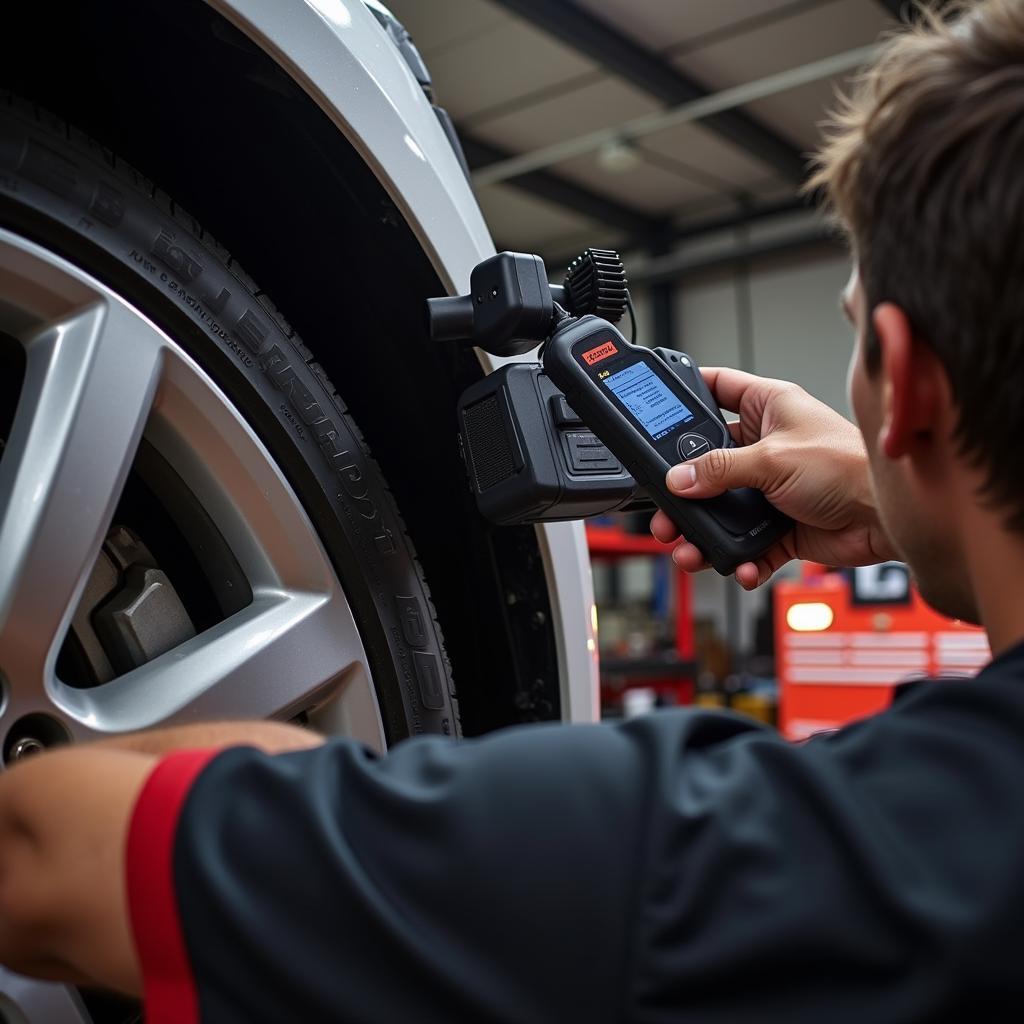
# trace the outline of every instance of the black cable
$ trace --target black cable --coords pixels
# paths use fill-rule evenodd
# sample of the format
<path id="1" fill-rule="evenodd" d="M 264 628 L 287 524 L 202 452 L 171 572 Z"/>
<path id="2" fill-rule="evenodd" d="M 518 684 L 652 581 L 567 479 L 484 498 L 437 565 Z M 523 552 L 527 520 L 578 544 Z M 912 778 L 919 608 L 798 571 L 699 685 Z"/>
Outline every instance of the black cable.
<path id="1" fill-rule="evenodd" d="M 627 290 L 626 297 L 626 302 L 631 324 L 631 334 L 630 343 L 635 345 L 636 341 L 637 329 L 634 307 L 629 293 Z"/>

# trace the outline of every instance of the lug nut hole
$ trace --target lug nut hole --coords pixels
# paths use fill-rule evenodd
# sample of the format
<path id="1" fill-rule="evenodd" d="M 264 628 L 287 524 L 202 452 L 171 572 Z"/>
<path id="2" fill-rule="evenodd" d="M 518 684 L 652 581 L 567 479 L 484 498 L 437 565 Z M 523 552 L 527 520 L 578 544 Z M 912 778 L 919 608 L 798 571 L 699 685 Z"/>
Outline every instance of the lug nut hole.
<path id="1" fill-rule="evenodd" d="M 3 747 L 3 759 L 5 764 L 10 764 L 43 751 L 48 748 L 69 743 L 71 738 L 67 730 L 55 717 L 42 713 L 34 713 L 24 716 L 13 724 L 7 734 Z"/>

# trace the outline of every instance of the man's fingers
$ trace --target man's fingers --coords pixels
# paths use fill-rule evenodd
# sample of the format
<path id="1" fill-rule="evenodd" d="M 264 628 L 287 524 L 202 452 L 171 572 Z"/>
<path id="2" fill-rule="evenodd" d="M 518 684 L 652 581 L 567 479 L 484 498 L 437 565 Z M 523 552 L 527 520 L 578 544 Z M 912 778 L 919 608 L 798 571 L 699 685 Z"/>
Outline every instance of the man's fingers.
<path id="1" fill-rule="evenodd" d="M 776 571 L 795 557 L 782 542 L 776 544 L 755 561 L 741 564 L 735 571 L 735 578 L 745 590 L 751 591 L 768 582 Z"/>
<path id="2" fill-rule="evenodd" d="M 679 529 L 664 512 L 658 510 L 653 517 L 650 525 L 651 531 L 655 538 L 664 544 L 669 544 L 679 539 L 680 543 L 672 550 L 671 558 L 676 567 L 683 571 L 690 573 L 698 572 L 708 568 L 708 564 L 699 549 L 681 537 Z"/>
<path id="3" fill-rule="evenodd" d="M 772 552 L 768 552 L 768 556 L 759 559 L 752 563 L 747 563 L 737 568 L 736 577 L 745 590 L 752 591 L 769 581 L 774 573 L 776 566 L 772 563 L 776 560 L 771 558 Z"/>
<path id="4" fill-rule="evenodd" d="M 678 538 L 679 534 L 679 529 L 663 511 L 659 510 L 654 515 L 650 524 L 650 529 L 653 536 L 659 541 L 664 544 L 669 544 Z"/>
<path id="5" fill-rule="evenodd" d="M 745 393 L 752 387 L 764 386 L 764 378 L 737 369 L 714 367 L 701 367 L 701 373 L 721 408 L 738 414 Z"/>
<path id="6" fill-rule="evenodd" d="M 763 464 L 763 453 L 760 442 L 746 447 L 726 449 L 713 449 L 710 453 L 673 467 L 667 473 L 667 487 L 675 493 L 685 498 L 708 498 L 737 487 L 753 487 L 764 491 Z"/>
<path id="7" fill-rule="evenodd" d="M 745 590 L 750 591 L 757 588 L 759 582 L 760 572 L 757 564 L 749 561 L 738 566 L 735 571 L 735 577 L 737 581 Z"/>
<path id="8" fill-rule="evenodd" d="M 672 555 L 673 562 L 678 569 L 688 573 L 696 573 L 708 568 L 709 564 L 698 548 L 689 542 L 683 541 L 674 548 Z"/>
<path id="9" fill-rule="evenodd" d="M 774 570 L 768 560 L 760 559 L 755 562 L 744 563 L 736 568 L 735 578 L 745 591 L 752 591 L 763 585 L 772 577 Z"/>

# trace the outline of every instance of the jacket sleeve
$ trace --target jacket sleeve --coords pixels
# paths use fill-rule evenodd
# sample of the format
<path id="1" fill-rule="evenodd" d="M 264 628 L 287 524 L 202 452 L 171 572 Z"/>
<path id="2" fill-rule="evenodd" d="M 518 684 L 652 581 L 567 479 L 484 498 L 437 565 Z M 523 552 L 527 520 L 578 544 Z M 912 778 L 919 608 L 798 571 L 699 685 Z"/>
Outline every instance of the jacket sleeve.
<path id="1" fill-rule="evenodd" d="M 839 1024 L 843 1022 L 1001 1018 L 988 1012 L 999 999 L 1021 997 L 1015 954 L 1024 940 L 1023 802 L 1019 797 L 1024 706 L 1014 685 L 998 701 L 978 683 L 937 683 L 871 720 L 799 746 L 738 717 L 703 711 L 660 712 L 618 726 L 524 727 L 476 741 L 412 740 L 379 760 L 348 741 L 274 758 L 241 748 L 218 755 L 196 776 L 182 807 L 173 844 L 174 891 L 201 1021 L 219 1024 L 278 1022 L 494 1021 L 514 1024 L 637 1022 Z M 171 1021 L 149 1005 L 151 1024 Z"/>
<path id="2" fill-rule="evenodd" d="M 633 923 L 653 805 L 651 748 L 642 731 L 594 726 L 516 728 L 480 741 L 410 740 L 381 760 L 349 741 L 334 741 L 314 750 L 268 757 L 252 749 L 232 749 L 210 760 L 194 780 L 179 816 L 173 844 L 173 887 L 198 1015 L 203 1022 L 357 1021 L 367 1022 L 480 1020 L 522 1022 L 622 1020 L 633 949 Z M 185 1024 L 186 1017 L 165 1015 L 160 1005 L 146 1004 L 149 1024 Z M 725 719 L 725 734 L 748 728 Z"/>

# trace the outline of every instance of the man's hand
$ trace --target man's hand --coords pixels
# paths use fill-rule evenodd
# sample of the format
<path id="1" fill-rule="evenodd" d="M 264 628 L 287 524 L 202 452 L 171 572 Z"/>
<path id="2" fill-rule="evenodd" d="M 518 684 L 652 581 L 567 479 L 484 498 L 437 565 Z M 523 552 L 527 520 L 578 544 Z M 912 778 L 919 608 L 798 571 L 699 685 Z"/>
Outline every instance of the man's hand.
<path id="1" fill-rule="evenodd" d="M 795 529 L 756 561 L 739 565 L 735 578 L 749 591 L 768 580 L 774 571 L 795 557 L 841 566 L 874 564 L 897 556 L 878 519 L 863 441 L 856 427 L 798 386 L 729 369 L 706 368 L 701 371 L 722 409 L 739 414 L 740 420 L 729 427 L 739 448 L 720 449 L 672 468 L 667 477 L 668 487 L 684 498 L 709 498 L 736 487 L 751 487 L 762 491 L 770 502 L 797 522 Z M 683 540 L 673 551 L 673 560 L 682 570 L 693 573 L 707 566 L 697 547 Z M 678 538 L 680 532 L 664 513 L 658 510 L 651 523 L 652 534 L 665 544 Z"/>
<path id="2" fill-rule="evenodd" d="M 19 973 L 82 984 L 97 984 L 131 994 L 140 994 L 139 970 L 128 921 L 124 868 L 125 841 L 132 808 L 144 782 L 156 762 L 155 757 L 129 752 L 75 747 L 39 755 L 14 766 L 0 776 L 0 962 Z"/>
<path id="3" fill-rule="evenodd" d="M 254 746 L 270 754 L 310 748 L 324 742 L 315 732 L 282 723 L 255 721 L 203 723 L 125 735 L 34 756 L 0 774 L 0 962 L 18 973 L 68 982 L 113 988 L 132 995 L 140 995 L 139 968 L 126 907 L 125 846 L 132 812 L 141 788 L 161 755 L 180 749 L 207 749 L 241 745 Z"/>

